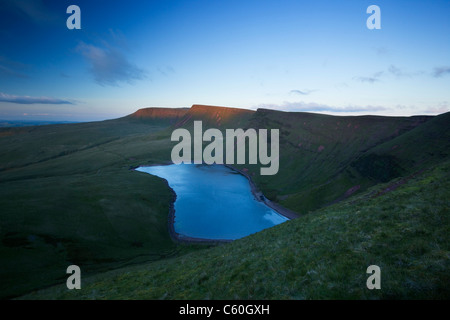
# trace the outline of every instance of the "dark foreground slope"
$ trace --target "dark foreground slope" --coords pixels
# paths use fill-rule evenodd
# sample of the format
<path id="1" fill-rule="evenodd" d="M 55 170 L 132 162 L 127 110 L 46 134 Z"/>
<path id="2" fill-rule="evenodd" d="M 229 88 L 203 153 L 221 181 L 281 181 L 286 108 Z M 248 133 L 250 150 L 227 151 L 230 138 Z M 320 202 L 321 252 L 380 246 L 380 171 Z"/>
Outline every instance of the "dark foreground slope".
<path id="1" fill-rule="evenodd" d="M 450 161 L 424 172 L 419 176 L 407 180 L 397 179 L 398 188 L 388 192 L 394 182 L 379 185 L 353 198 L 239 240 L 200 252 L 194 252 L 184 256 L 102 274 L 84 280 L 82 290 L 69 291 L 63 285 L 22 297 L 26 299 L 236 299 L 444 299 L 450 298 L 449 256 L 450 250 Z M 378 265 L 381 269 L 381 290 L 367 290 L 366 283 L 368 276 L 366 270 L 369 265 Z"/>
<path id="2" fill-rule="evenodd" d="M 157 133 L 167 127 L 167 123 L 159 123 L 153 119 L 136 121 L 124 118 L 123 119 L 99 122 L 35 127 L 0 129 L 0 216 L 0 298 L 12 297 L 53 284 L 59 283 L 66 277 L 65 270 L 71 264 L 80 264 L 86 274 L 116 268 L 120 266 L 159 259 L 176 254 L 179 250 L 170 238 L 167 229 L 168 206 L 173 196 L 164 181 L 129 169 L 131 163 L 141 163 L 166 161 L 170 146 L 165 135 L 163 140 Z"/>

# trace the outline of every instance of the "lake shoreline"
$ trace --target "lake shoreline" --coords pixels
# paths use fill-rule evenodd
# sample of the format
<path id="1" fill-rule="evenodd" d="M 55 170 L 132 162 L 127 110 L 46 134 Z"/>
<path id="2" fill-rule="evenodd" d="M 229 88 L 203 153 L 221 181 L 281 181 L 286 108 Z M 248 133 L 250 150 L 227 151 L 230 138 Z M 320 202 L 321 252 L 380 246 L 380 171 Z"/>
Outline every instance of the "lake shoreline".
<path id="1" fill-rule="evenodd" d="M 281 215 L 291 220 L 299 217 L 299 214 L 293 211 L 286 208 L 281 205 L 266 198 L 262 192 L 258 189 L 252 179 L 247 173 L 243 171 L 233 167 L 227 164 L 223 164 L 224 166 L 229 168 L 246 177 L 249 182 L 252 193 L 257 201 L 262 202 L 269 207 Z"/>
<path id="2" fill-rule="evenodd" d="M 177 233 L 174 226 L 175 222 L 175 210 L 174 206 L 177 196 L 174 190 L 170 186 L 166 179 L 158 177 L 163 180 L 172 194 L 172 198 L 169 206 L 168 221 L 168 229 L 170 237 L 174 242 L 192 244 L 218 244 L 229 243 L 235 241 L 231 239 L 217 239 L 197 238 L 191 237 Z M 267 199 L 263 194 L 256 186 L 250 176 L 244 172 L 229 165 L 223 164 L 226 167 L 247 178 L 250 185 L 251 192 L 257 201 L 262 202 L 267 206 L 282 216 L 287 218 L 290 220 L 299 217 L 298 214 L 282 206 Z M 134 170 L 140 167 L 148 167 L 166 165 L 170 165 L 174 163 L 166 163 L 162 164 L 157 164 L 134 166 L 129 169 Z"/>
<path id="3" fill-rule="evenodd" d="M 166 179 L 160 178 L 164 180 L 172 195 L 172 199 L 169 207 L 168 222 L 169 234 L 173 241 L 177 242 L 193 244 L 193 243 L 198 244 L 213 244 L 228 243 L 234 240 L 221 239 L 217 239 L 197 238 L 191 237 L 177 233 L 174 226 L 175 222 L 175 210 L 174 206 L 177 196 L 174 190 L 171 188 Z"/>

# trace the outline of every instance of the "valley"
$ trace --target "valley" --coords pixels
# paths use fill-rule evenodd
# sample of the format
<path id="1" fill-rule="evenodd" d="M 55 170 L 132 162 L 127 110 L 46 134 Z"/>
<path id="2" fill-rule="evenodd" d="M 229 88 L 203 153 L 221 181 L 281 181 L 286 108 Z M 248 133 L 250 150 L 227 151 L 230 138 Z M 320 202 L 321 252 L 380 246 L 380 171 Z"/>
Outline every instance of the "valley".
<path id="1" fill-rule="evenodd" d="M 336 116 L 299 112 L 285 112 L 262 109 L 255 111 L 232 108 L 195 105 L 188 109 L 147 108 L 120 119 L 97 122 L 10 128 L 0 128 L 0 193 L 1 221 L 0 226 L 1 298 L 13 298 L 28 294 L 33 298 L 167 298 L 220 298 L 224 299 L 245 298 L 374 298 L 447 297 L 449 237 L 449 205 L 448 166 L 450 146 L 450 115 L 401 117 L 357 116 Z M 139 166 L 171 163 L 171 150 L 175 143 L 170 140 L 172 131 L 181 127 L 193 133 L 194 121 L 202 120 L 204 128 L 215 128 L 225 133 L 226 129 L 279 129 L 279 172 L 275 175 L 260 175 L 261 164 L 237 164 L 233 166 L 250 177 L 257 188 L 271 201 L 299 214 L 299 218 L 224 245 L 176 243 L 169 236 L 167 224 L 172 194 L 162 179 L 131 170 Z M 365 273 L 357 271 L 377 262 L 387 273 L 383 281 L 385 291 L 368 293 L 364 290 Z M 67 292 L 65 267 L 76 263 L 82 268 L 86 286 L 79 292 Z M 61 286 L 34 293 L 30 292 L 57 284 Z"/>

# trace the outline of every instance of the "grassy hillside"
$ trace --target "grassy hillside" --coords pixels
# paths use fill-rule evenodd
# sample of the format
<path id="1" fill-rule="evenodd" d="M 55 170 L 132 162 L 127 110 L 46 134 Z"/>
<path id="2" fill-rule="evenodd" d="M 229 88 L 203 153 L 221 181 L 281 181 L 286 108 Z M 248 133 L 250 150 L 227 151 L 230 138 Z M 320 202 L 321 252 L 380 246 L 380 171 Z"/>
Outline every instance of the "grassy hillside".
<path id="1" fill-rule="evenodd" d="M 193 132 L 193 120 L 203 120 L 203 131 L 210 127 L 222 129 L 231 128 L 280 129 L 280 145 L 279 172 L 273 176 L 259 176 L 260 165 L 235 165 L 235 167 L 247 171 L 258 186 L 269 199 L 279 202 L 288 208 L 303 214 L 344 199 L 356 192 L 361 192 L 374 185 L 425 168 L 427 164 L 436 163 L 447 157 L 450 149 L 450 134 L 447 129 L 450 125 L 450 113 L 435 118 L 426 116 L 403 117 L 353 116 L 341 117 L 300 112 L 285 112 L 261 109 L 255 112 L 230 108 L 199 106 L 193 106 L 176 127 L 181 125 Z M 428 152 L 419 149 L 422 144 L 427 145 Z M 391 151 L 403 152 L 403 157 Z"/>
<path id="2" fill-rule="evenodd" d="M 91 149 L 100 149 L 109 143 L 122 139 L 155 132 L 168 126 L 165 122 L 160 123 L 153 121 L 134 121 L 127 118 L 120 119 L 86 123 L 66 124 L 61 124 L 42 126 L 35 126 L 16 128 L 0 128 L 0 144 L 2 148 L 2 152 L 0 155 L 0 172 L 20 168 L 70 155 L 70 154 Z"/>
<path id="3" fill-rule="evenodd" d="M 81 290 L 69 291 L 64 285 L 37 292 L 24 297 L 28 299 L 223 299 L 410 299 L 449 299 L 450 295 L 448 271 L 450 267 L 450 161 L 412 178 L 400 179 L 372 188 L 356 197 L 236 241 L 200 252 L 194 252 L 180 257 L 101 274 L 84 280 Z M 370 290 L 366 289 L 367 267 L 374 264 L 381 268 L 381 290 Z"/>
<path id="4" fill-rule="evenodd" d="M 163 139 L 157 134 L 167 126 L 156 125 L 153 121 L 131 122 L 125 119 L 104 122 L 7 129 L 2 130 L 3 136 L 0 140 L 3 152 L 0 156 L 0 203 L 1 212 L 0 229 L 0 296 L 4 298 L 16 296 L 30 291 L 60 282 L 68 265 L 78 263 L 85 266 L 87 274 L 116 268 L 120 266 L 159 259 L 190 249 L 184 247 L 180 248 L 171 240 L 167 231 L 168 204 L 172 201 L 172 194 L 163 181 L 145 174 L 130 170 L 130 164 L 166 161 L 170 151 L 166 133 Z"/>
<path id="5" fill-rule="evenodd" d="M 352 167 L 351 163 L 365 152 L 382 143 L 405 133 L 429 119 L 425 117 L 377 117 L 373 116 L 341 117 L 303 113 L 291 113 L 262 110 L 257 112 L 250 123 L 250 127 L 263 128 L 280 128 L 280 172 L 275 176 L 254 176 L 257 183 L 268 197 L 280 202 L 288 208 L 301 213 L 306 213 L 343 198 L 354 192 L 359 192 L 384 180 L 378 178 L 370 179 L 362 175 Z M 254 174 L 255 170 L 249 166 L 250 173 Z M 399 175 L 391 175 L 390 179 L 394 178 Z"/>
<path id="6" fill-rule="evenodd" d="M 413 170 L 420 170 L 448 158 L 450 154 L 450 112 L 434 117 L 422 125 L 416 127 L 412 130 L 396 137 L 367 151 L 361 158 L 364 160 L 371 156 L 381 156 L 393 158 L 400 167 L 401 171 L 410 173 Z"/>
<path id="7" fill-rule="evenodd" d="M 185 117 L 189 110 L 189 108 L 143 108 L 123 118 L 122 120 L 126 120 L 133 123 L 143 123 L 147 124 L 151 123 L 155 125 L 162 126 L 166 126 L 173 125 L 177 123 Z"/>
<path id="8" fill-rule="evenodd" d="M 336 211 L 316 210 L 342 201 L 362 197 L 372 187 L 378 184 L 426 170 L 435 165 L 448 160 L 450 113 L 434 117 L 336 117 L 316 114 L 279 112 L 261 109 L 257 111 L 196 105 L 189 109 L 142 109 L 127 117 L 99 122 L 14 128 L 0 128 L 0 269 L 0 298 L 14 297 L 41 288 L 60 283 L 66 278 L 65 269 L 69 264 L 82 264 L 85 277 L 124 266 L 182 256 L 191 251 L 205 250 L 205 246 L 188 246 L 175 243 L 170 239 L 167 228 L 167 213 L 173 196 L 163 180 L 130 169 L 138 165 L 170 163 L 170 153 L 174 144 L 169 140 L 173 129 L 181 127 L 192 129 L 193 120 L 202 120 L 204 128 L 280 128 L 280 172 L 274 176 L 259 176 L 259 166 L 236 166 L 247 170 L 258 187 L 270 198 L 299 213 L 314 213 L 309 217 L 302 218 L 303 223 L 321 216 L 324 224 L 317 230 L 322 231 L 335 228 L 327 216 Z M 261 246 L 271 248 L 273 242 L 278 243 L 271 254 L 261 260 L 268 267 L 278 261 L 275 253 L 296 243 L 280 236 L 302 231 L 274 228 L 283 232 L 266 240 L 255 234 Z M 448 210 L 448 202 L 441 201 L 449 187 L 442 183 L 439 203 L 428 209 L 422 206 L 420 210 Z M 359 242 L 357 231 L 349 229 L 349 242 L 342 242 L 342 250 L 353 241 Z M 319 251 L 309 258 L 312 264 L 325 251 Z M 348 202 L 345 217 L 356 211 Z M 239 267 L 233 267 L 233 279 L 239 277 Z M 388 214 L 396 213 L 397 204 L 393 202 Z M 178 270 L 164 281 L 176 280 Z M 314 236 L 314 226 L 308 237 L 323 237 L 320 232 Z M 228 258 L 241 260 L 240 252 Z M 382 205 L 375 200 L 370 210 Z M 214 283 L 215 278 L 207 273 L 205 277 Z M 428 195 L 423 195 L 423 205 L 429 200 Z M 371 221 L 362 219 L 360 228 Z M 443 169 L 432 174 L 444 176 Z M 234 243 L 223 248 L 239 248 Z M 177 292 L 166 297 L 181 297 Z M 405 247 L 413 240 L 407 237 Z M 199 267 L 193 262 L 189 262 L 194 269 Z M 349 225 L 342 224 L 342 233 Z M 188 269 L 187 274 L 193 274 L 195 270 Z M 398 253 L 405 248 L 397 247 Z M 150 268 L 159 268 L 157 263 Z M 241 292 L 237 296 L 246 296 Z"/>
<path id="9" fill-rule="evenodd" d="M 202 121 L 203 131 L 207 128 L 218 128 L 220 131 L 228 128 L 242 128 L 247 126 L 249 121 L 255 113 L 254 111 L 244 109 L 201 105 L 193 105 L 189 110 L 184 117 L 179 120 L 172 128 L 177 128 L 181 127 L 190 130 L 192 134 L 194 120 L 195 121 Z"/>

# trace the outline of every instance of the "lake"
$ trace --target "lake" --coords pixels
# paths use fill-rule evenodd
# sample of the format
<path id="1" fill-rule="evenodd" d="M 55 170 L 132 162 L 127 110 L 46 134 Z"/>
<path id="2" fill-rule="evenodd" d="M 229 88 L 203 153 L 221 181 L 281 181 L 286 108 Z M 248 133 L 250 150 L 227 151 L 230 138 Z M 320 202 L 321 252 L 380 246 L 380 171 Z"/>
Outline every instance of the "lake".
<path id="1" fill-rule="evenodd" d="M 276 225 L 289 220 L 261 202 L 257 201 L 251 191 L 250 184 L 246 177 L 227 167 L 220 165 L 173 164 L 160 166 L 138 167 L 137 171 L 148 173 L 166 179 L 178 197 L 174 204 L 175 214 L 174 231 L 179 234 L 194 238 L 221 240 L 234 240 Z"/>

